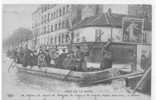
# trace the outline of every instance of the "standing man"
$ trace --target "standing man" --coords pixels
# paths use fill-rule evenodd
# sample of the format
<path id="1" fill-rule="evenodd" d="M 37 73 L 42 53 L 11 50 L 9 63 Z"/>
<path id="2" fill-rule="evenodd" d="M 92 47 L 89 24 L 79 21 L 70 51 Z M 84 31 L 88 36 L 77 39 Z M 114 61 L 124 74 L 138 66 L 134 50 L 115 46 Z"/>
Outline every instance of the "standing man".
<path id="1" fill-rule="evenodd" d="M 31 58 L 32 59 L 31 55 L 33 52 L 29 49 L 27 45 L 26 45 L 24 49 L 24 61 L 23 66 L 26 67 L 29 65 L 31 65 L 31 60 L 32 62 Z"/>
<path id="2" fill-rule="evenodd" d="M 109 49 L 109 48 L 111 44 L 112 43 L 110 39 L 108 39 L 108 40 L 102 49 L 102 56 L 101 65 L 101 69 L 105 69 L 113 67 L 112 66 L 112 53 Z"/>

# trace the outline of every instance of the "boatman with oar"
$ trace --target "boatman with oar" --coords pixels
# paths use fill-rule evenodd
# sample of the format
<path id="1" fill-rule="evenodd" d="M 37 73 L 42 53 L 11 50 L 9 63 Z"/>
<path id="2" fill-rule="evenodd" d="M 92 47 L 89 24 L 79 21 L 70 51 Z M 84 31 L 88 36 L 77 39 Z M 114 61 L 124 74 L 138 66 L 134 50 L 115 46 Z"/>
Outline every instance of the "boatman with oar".
<path id="1" fill-rule="evenodd" d="M 111 44 L 111 41 L 110 38 L 104 46 L 102 50 L 102 56 L 101 65 L 101 69 L 105 69 L 113 67 L 112 66 L 112 53 L 109 49 L 109 48 Z"/>
<path id="2" fill-rule="evenodd" d="M 9 72 L 12 67 L 12 70 L 15 66 L 17 61 L 17 56 L 18 58 L 17 53 L 17 48 L 13 49 L 11 52 L 11 56 L 12 60 L 13 60 L 9 66 L 8 71 Z"/>

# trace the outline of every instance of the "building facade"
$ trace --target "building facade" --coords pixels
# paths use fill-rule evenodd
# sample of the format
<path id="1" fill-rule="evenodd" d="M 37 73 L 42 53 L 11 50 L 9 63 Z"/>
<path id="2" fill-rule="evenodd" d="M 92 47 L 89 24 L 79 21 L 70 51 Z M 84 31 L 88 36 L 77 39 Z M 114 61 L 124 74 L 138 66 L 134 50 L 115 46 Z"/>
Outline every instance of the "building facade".
<path id="1" fill-rule="evenodd" d="M 73 25 L 77 24 L 79 21 L 87 17 L 94 16 L 99 13 L 102 12 L 102 6 L 94 5 L 40 5 L 37 9 L 32 15 L 33 24 L 32 25 L 33 33 L 35 37 L 37 47 L 38 46 L 44 45 L 53 46 L 62 45 L 66 45 L 70 44 L 71 40 L 71 34 L 70 29 L 72 29 Z"/>
<path id="2" fill-rule="evenodd" d="M 151 27 L 151 23 L 146 20 L 141 19 L 142 22 L 143 20 L 142 28 L 143 26 L 143 30 L 141 27 L 140 30 L 143 33 L 139 33 L 142 34 L 138 37 L 138 36 L 133 34 L 133 37 L 135 37 L 139 38 L 141 40 L 139 41 L 131 41 L 132 37 L 132 36 L 130 33 L 129 39 L 125 39 L 124 37 L 123 24 L 123 19 L 126 18 L 138 19 L 140 18 L 132 17 L 127 15 L 119 14 L 112 13 L 110 17 L 107 13 L 104 13 L 97 16 L 89 17 L 83 20 L 77 25 L 74 28 L 73 26 L 74 36 L 74 43 L 84 42 L 105 42 L 109 39 L 110 39 L 114 42 L 135 42 L 151 44 Z M 130 26 L 129 22 L 126 19 L 126 21 L 129 25 Z M 128 27 L 126 27 L 126 32 L 128 29 Z M 136 35 L 138 32 L 139 31 L 136 31 Z"/>
<path id="3" fill-rule="evenodd" d="M 131 7 L 136 5 L 132 5 L 128 6 L 130 9 L 129 8 L 129 13 L 128 15 L 112 13 L 111 9 L 108 9 L 108 12 L 104 13 L 103 10 L 103 6 L 101 5 L 40 5 L 37 10 L 33 13 L 33 27 L 32 25 L 34 35 L 35 37 L 35 42 L 38 47 L 44 45 L 51 47 L 65 48 L 69 46 L 71 43 L 96 42 L 105 42 L 109 39 L 111 39 L 114 43 L 118 43 L 120 45 L 114 45 L 113 50 L 115 51 L 111 51 L 114 53 L 113 60 L 119 62 L 117 63 L 122 63 L 119 61 L 126 61 L 123 63 L 127 63 L 127 61 L 131 61 L 135 60 L 137 61 L 137 65 L 140 66 L 140 61 L 143 54 L 147 56 L 148 57 L 150 56 L 152 35 L 151 22 L 148 18 L 146 18 L 132 13 L 135 12 L 135 9 L 131 11 L 130 12 Z M 93 58 L 96 56 L 98 59 L 98 56 L 93 54 L 99 54 L 99 50 L 95 50 L 95 52 L 91 53 Z M 129 19 L 130 17 L 130 20 L 125 20 L 125 23 L 124 20 L 122 20 L 126 18 Z M 135 29 L 133 28 L 137 26 L 138 27 L 134 30 Z M 131 37 L 134 41 L 131 41 Z M 140 30 L 135 30 L 138 28 Z M 130 34 L 132 33 L 137 33 L 135 34 Z M 139 21 L 142 20 L 141 22 Z M 141 40 L 136 40 L 139 39 Z"/>
<path id="4" fill-rule="evenodd" d="M 63 44 L 68 43 L 68 40 L 65 38 L 63 37 L 67 37 L 68 33 L 68 27 L 71 27 L 70 22 L 71 15 L 70 10 L 71 10 L 71 6 L 67 5 L 40 5 L 37 10 L 33 13 L 33 29 L 34 35 L 36 38 L 36 42 L 38 46 L 45 45 L 52 45 Z"/>
<path id="5" fill-rule="evenodd" d="M 137 16 L 143 18 L 144 18 L 150 21 L 152 20 L 152 6 L 150 5 L 128 5 L 128 14 L 133 16 Z"/>
<path id="6" fill-rule="evenodd" d="M 94 16 L 86 18 L 79 23 L 79 24 L 74 27 L 73 26 L 74 39 L 73 43 L 99 43 L 108 41 L 108 39 L 111 39 L 113 43 L 112 45 L 113 63 L 121 64 L 124 63 L 131 63 L 136 61 L 136 69 L 142 71 L 141 67 L 141 56 L 144 55 L 145 55 L 146 58 L 150 58 L 151 48 L 151 38 L 152 38 L 151 24 L 150 22 L 141 18 L 136 17 L 127 15 L 111 13 L 110 14 L 106 13 L 104 13 L 97 16 Z M 100 62 L 101 54 L 98 52 L 100 52 L 100 48 L 98 48 L 93 51 L 95 52 L 90 53 L 90 57 L 93 58 L 97 57 L 95 58 L 98 58 L 90 61 L 98 63 L 99 60 Z M 139 25 L 137 27 L 139 28 L 140 26 L 140 32 L 130 28 L 131 29 L 128 34 L 129 36 L 125 40 L 124 35 L 127 32 L 123 31 L 125 27 L 126 31 L 128 31 L 129 28 L 127 28 L 133 25 L 134 24 L 129 24 L 136 20 L 135 24 Z M 130 19 L 134 19 L 129 22 L 127 19 L 125 22 L 129 25 L 124 25 L 124 20 L 122 20 L 126 18 Z M 134 36 L 136 40 L 134 41 L 132 41 L 134 38 Z M 142 25 L 141 23 L 142 21 Z"/>

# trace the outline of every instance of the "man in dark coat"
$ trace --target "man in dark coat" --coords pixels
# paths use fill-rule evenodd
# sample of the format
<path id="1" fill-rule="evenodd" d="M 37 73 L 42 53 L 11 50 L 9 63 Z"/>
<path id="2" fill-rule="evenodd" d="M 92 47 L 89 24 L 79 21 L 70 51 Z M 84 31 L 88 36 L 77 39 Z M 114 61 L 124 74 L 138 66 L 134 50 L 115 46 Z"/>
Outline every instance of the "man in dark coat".
<path id="1" fill-rule="evenodd" d="M 145 55 L 143 53 L 141 56 L 141 67 L 144 71 L 145 70 L 147 65 L 147 61 L 145 60 L 147 60 Z"/>
<path id="2" fill-rule="evenodd" d="M 23 64 L 24 56 L 24 51 L 23 47 L 20 47 L 18 51 L 18 62 L 19 64 Z"/>
<path id="3" fill-rule="evenodd" d="M 50 65 L 50 63 L 51 59 L 49 54 L 49 50 L 47 48 L 45 51 L 45 58 L 48 68 Z"/>
<path id="4" fill-rule="evenodd" d="M 17 62 L 17 48 L 12 50 L 12 54 L 11 58 L 15 61 L 13 62 Z"/>
<path id="5" fill-rule="evenodd" d="M 102 58 L 101 65 L 101 69 L 105 69 L 113 67 L 112 66 L 112 53 L 111 52 L 106 50 Z"/>
<path id="6" fill-rule="evenodd" d="M 82 71 L 83 70 L 82 66 L 84 62 L 85 54 L 86 53 L 82 52 L 79 46 L 77 46 L 76 57 L 76 63 L 75 61 L 77 68 L 76 69 L 80 71 L 81 70 Z"/>
<path id="7" fill-rule="evenodd" d="M 57 63 L 61 66 L 63 66 L 63 62 L 65 59 L 67 55 L 65 52 L 64 48 L 62 51 L 64 52 L 59 56 L 59 63 Z"/>
<path id="8" fill-rule="evenodd" d="M 105 69 L 113 67 L 112 66 L 112 53 L 110 49 L 109 51 L 110 46 L 112 42 L 109 38 L 108 40 L 102 49 L 102 53 L 103 57 L 102 55 L 101 65 L 101 69 Z"/>
<path id="9" fill-rule="evenodd" d="M 26 67 L 29 65 L 32 65 L 32 53 L 33 53 L 27 46 L 27 44 L 24 50 L 24 61 L 23 66 Z"/>
<path id="10" fill-rule="evenodd" d="M 38 55 L 38 64 L 39 68 L 42 67 L 46 67 L 47 65 L 46 59 L 46 55 L 44 51 L 42 50 L 41 49 Z"/>

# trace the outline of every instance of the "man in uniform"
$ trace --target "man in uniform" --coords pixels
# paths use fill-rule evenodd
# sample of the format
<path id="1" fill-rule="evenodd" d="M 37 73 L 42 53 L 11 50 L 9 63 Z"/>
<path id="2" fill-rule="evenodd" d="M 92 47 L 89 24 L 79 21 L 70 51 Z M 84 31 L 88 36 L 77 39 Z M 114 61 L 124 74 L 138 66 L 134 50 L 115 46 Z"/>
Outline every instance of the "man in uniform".
<path id="1" fill-rule="evenodd" d="M 103 48 L 102 53 L 103 57 L 102 55 L 101 65 L 101 69 L 105 69 L 113 67 L 112 66 L 112 54 L 110 50 L 109 49 L 109 48 L 111 44 L 111 40 L 109 39 Z"/>

